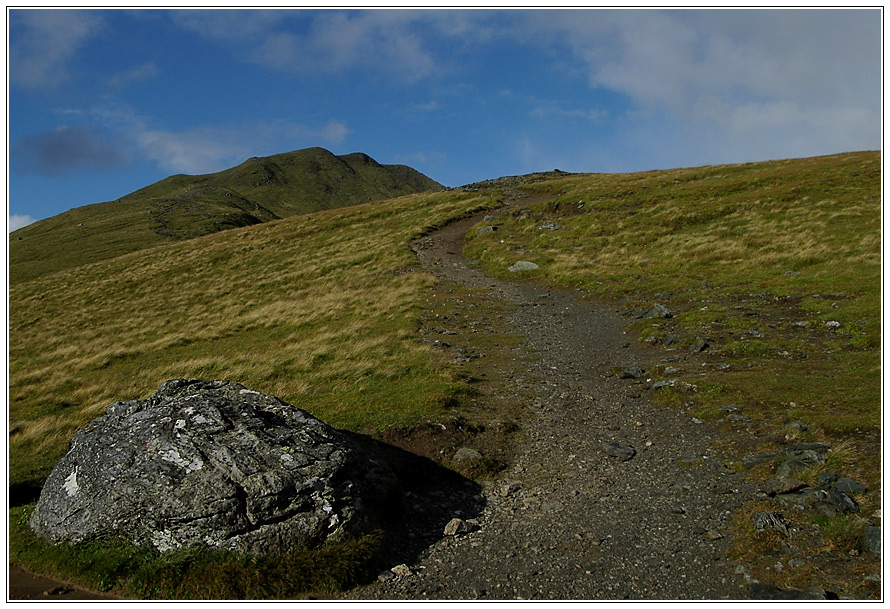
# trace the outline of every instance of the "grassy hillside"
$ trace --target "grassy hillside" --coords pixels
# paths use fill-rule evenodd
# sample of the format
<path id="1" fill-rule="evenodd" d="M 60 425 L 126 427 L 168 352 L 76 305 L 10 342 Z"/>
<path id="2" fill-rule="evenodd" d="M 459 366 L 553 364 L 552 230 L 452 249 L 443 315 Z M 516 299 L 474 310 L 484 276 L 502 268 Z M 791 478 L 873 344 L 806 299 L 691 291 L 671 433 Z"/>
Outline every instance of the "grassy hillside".
<path id="1" fill-rule="evenodd" d="M 714 420 L 726 416 L 720 409 L 730 404 L 741 405 L 746 413 L 777 433 L 792 420 L 800 420 L 814 431 L 840 438 L 858 437 L 871 465 L 864 475 L 877 482 L 880 413 L 881 277 L 881 158 L 877 151 L 813 158 L 617 175 L 575 175 L 529 186 L 555 195 L 552 201 L 512 213 L 500 222 L 498 231 L 474 234 L 465 254 L 480 261 L 490 273 L 508 277 L 507 267 L 520 259 L 536 262 L 541 268 L 528 274 L 537 280 L 617 300 L 645 344 L 687 352 L 701 339 L 710 346 L 702 352 L 704 366 L 666 375 L 664 367 L 650 372 L 653 378 L 675 381 L 675 387 L 660 394 L 665 402 L 690 405 L 699 416 Z M 675 314 L 671 319 L 636 320 L 632 315 L 656 303 L 665 305 Z"/>
<path id="2" fill-rule="evenodd" d="M 465 254 L 493 274 L 517 279 L 507 268 L 518 260 L 535 261 L 541 269 L 520 276 L 606 300 L 627 312 L 630 335 L 678 360 L 647 371 L 647 377 L 672 384 L 650 394 L 666 406 L 679 406 L 737 432 L 720 409 L 734 403 L 752 418 L 751 433 L 733 434 L 729 453 L 744 456 L 792 440 L 828 440 L 835 448 L 830 465 L 880 493 L 881 161 L 879 153 L 866 152 L 816 158 L 623 174 L 550 174 L 503 183 L 549 194 L 554 198 L 479 225 L 498 224 L 498 231 L 472 232 Z M 176 377 L 221 378 L 279 396 L 340 428 L 357 429 L 409 426 L 443 418 L 468 389 L 453 360 L 418 339 L 417 331 L 436 279 L 421 270 L 407 243 L 428 228 L 472 210 L 498 206 L 500 179 L 481 189 L 421 194 L 298 216 L 167 243 L 92 263 L 82 263 L 14 283 L 9 290 L 9 474 L 15 489 L 36 489 L 65 450 L 72 434 L 115 400 L 147 397 L 164 380 Z M 670 319 L 637 319 L 636 313 L 657 302 L 674 311 Z M 234 169 L 259 177 L 265 161 L 256 159 Z M 350 154 L 344 161 L 360 173 L 371 160 Z M 25 508 L 13 509 L 14 523 L 26 538 Z M 280 211 L 271 202 L 263 209 L 276 216 Z M 124 241 L 128 230 L 121 225 L 116 234 Z M 790 430 L 791 420 L 810 427 Z"/>
<path id="3" fill-rule="evenodd" d="M 261 158 L 252 158 L 236 167 L 213 174 L 194 176 L 174 175 L 114 201 L 80 207 L 22 228 L 10 235 L 10 278 L 13 283 L 34 278 L 46 273 L 97 261 L 175 241 L 323 209 L 330 209 L 442 188 L 439 184 L 409 167 L 398 165 L 381 165 L 362 153 L 337 156 L 319 147 Z"/>
<path id="4" fill-rule="evenodd" d="M 391 424 L 411 424 L 438 413 L 461 387 L 439 356 L 415 338 L 422 292 L 434 279 L 419 270 L 407 242 L 425 228 L 469 209 L 492 204 L 492 200 L 469 194 L 410 195 L 378 204 L 342 208 L 204 236 L 58 272 L 10 287 L 9 369 L 10 483 L 40 483 L 63 453 L 72 434 L 115 400 L 146 397 L 165 379 L 183 377 L 231 379 L 300 405 L 333 425 L 353 429 Z"/>

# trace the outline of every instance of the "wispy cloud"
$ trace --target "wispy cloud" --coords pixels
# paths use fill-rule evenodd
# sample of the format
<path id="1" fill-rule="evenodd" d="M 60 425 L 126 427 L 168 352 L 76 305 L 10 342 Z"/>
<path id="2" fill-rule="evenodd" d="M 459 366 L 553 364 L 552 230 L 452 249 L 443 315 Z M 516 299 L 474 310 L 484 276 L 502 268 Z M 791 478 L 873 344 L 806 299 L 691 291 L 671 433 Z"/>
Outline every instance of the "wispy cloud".
<path id="1" fill-rule="evenodd" d="M 10 214 L 8 217 L 8 232 L 12 232 L 30 224 L 37 220 L 29 215 L 15 214 Z"/>
<path id="2" fill-rule="evenodd" d="M 204 126 L 180 131 L 147 129 L 137 126 L 132 130 L 132 136 L 140 151 L 161 169 L 177 173 L 197 174 L 215 172 L 241 162 L 251 156 L 259 156 L 281 152 L 289 149 L 318 144 L 332 145 L 340 143 L 350 132 L 344 123 L 334 120 L 317 127 L 283 121 L 258 121 L 247 124 L 219 126 Z"/>
<path id="3" fill-rule="evenodd" d="M 638 116 L 640 126 L 654 120 L 681 127 L 685 136 L 750 153 L 753 159 L 880 147 L 880 53 L 880 21 L 878 11 L 767 10 L 709 11 L 572 10 L 519 13 L 510 35 L 573 58 L 572 69 L 586 79 L 593 93 L 607 91 L 625 96 L 632 104 L 625 117 Z M 538 115 L 559 111 L 560 106 L 541 106 Z"/>
<path id="4" fill-rule="evenodd" d="M 112 89 L 121 89 L 133 83 L 151 79 L 155 77 L 160 73 L 157 65 L 151 61 L 135 67 L 112 75 L 106 79 L 106 84 Z"/>
<path id="5" fill-rule="evenodd" d="M 50 88 L 62 86 L 70 77 L 70 64 L 73 56 L 82 45 L 101 31 L 104 24 L 101 14 L 95 11 L 33 9 L 29 10 L 13 10 L 9 11 L 10 29 L 10 79 L 13 84 L 28 89 Z"/>
<path id="6" fill-rule="evenodd" d="M 106 135 L 86 126 L 61 126 L 51 131 L 27 136 L 12 143 L 10 149 L 10 163 L 12 171 L 19 173 L 33 173 L 45 175 L 58 175 L 69 171 L 86 169 L 108 171 L 121 167 L 127 160 L 126 148 Z"/>
<path id="7" fill-rule="evenodd" d="M 243 59 L 271 70 L 294 74 L 329 74 L 355 69 L 369 70 L 400 81 L 415 81 L 435 72 L 436 63 L 419 30 L 427 24 L 436 23 L 428 11 L 387 10 L 340 11 L 336 10 L 312 11 L 285 10 L 279 11 L 177 11 L 170 12 L 174 24 L 231 48 L 236 58 Z M 464 30 L 460 20 L 448 19 L 447 27 L 456 34 Z"/>

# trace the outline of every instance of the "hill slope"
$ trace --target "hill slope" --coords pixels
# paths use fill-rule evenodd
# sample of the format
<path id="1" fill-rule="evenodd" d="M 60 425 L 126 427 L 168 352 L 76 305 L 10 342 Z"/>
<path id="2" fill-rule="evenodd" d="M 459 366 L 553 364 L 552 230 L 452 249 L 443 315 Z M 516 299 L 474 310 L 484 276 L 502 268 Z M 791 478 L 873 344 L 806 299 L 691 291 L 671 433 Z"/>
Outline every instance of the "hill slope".
<path id="1" fill-rule="evenodd" d="M 175 175 L 113 201 L 79 207 L 20 229 L 10 236 L 10 278 L 13 283 L 38 277 L 46 273 L 115 257 L 122 254 L 236 227 L 246 226 L 323 209 L 330 209 L 442 188 L 440 184 L 409 167 L 400 165 L 382 165 L 362 153 L 337 156 L 322 148 L 312 148 L 266 157 L 254 157 L 237 166 L 217 173 L 195 176 Z"/>

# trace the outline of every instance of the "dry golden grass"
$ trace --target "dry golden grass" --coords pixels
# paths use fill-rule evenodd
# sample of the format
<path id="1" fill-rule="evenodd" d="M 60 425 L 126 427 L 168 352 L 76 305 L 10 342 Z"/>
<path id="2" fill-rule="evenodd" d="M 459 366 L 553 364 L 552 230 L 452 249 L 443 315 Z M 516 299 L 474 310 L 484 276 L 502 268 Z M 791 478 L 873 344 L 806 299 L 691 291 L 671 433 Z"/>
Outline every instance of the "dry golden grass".
<path id="1" fill-rule="evenodd" d="M 423 291 L 435 280 L 420 269 L 407 243 L 429 226 L 495 201 L 474 195 L 438 193 L 324 212 L 206 236 L 52 274 L 12 286 L 10 293 L 10 423 L 19 431 L 10 438 L 11 481 L 40 480 L 64 451 L 71 434 L 115 400 L 145 398 L 165 379 L 181 377 L 214 378 L 238 381 L 254 389 L 275 394 L 337 426 L 352 428 L 413 423 L 423 418 L 441 416 L 443 404 L 463 388 L 441 355 L 415 339 Z"/>

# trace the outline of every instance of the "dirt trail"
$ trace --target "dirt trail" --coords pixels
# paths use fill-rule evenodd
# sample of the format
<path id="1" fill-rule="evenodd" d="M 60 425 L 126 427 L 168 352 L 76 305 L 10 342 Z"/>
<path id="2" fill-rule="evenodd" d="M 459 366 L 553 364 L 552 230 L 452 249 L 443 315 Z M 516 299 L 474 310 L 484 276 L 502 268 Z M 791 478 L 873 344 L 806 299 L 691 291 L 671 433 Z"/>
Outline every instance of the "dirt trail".
<path id="1" fill-rule="evenodd" d="M 517 303 L 508 324 L 527 339 L 523 348 L 541 356 L 529 362 L 518 353 L 506 378 L 535 392 L 523 444 L 509 470 L 484 485 L 485 508 L 476 519 L 480 528 L 468 534 L 444 538 L 427 548 L 406 574 L 382 579 L 348 594 L 349 599 L 727 599 L 748 597 L 745 579 L 725 557 L 727 524 L 734 510 L 752 496 L 755 490 L 719 462 L 712 446 L 713 432 L 684 412 L 651 405 L 644 380 L 618 379 L 611 370 L 635 364 L 647 369 L 646 355 L 621 330 L 626 321 L 609 307 L 525 282 L 504 282 L 487 277 L 467 264 L 461 255 L 466 232 L 484 213 L 440 228 L 414 244 L 421 263 L 444 281 L 488 290 L 489 298 Z M 611 455 L 608 444 L 631 445 L 636 453 L 628 461 Z"/>

